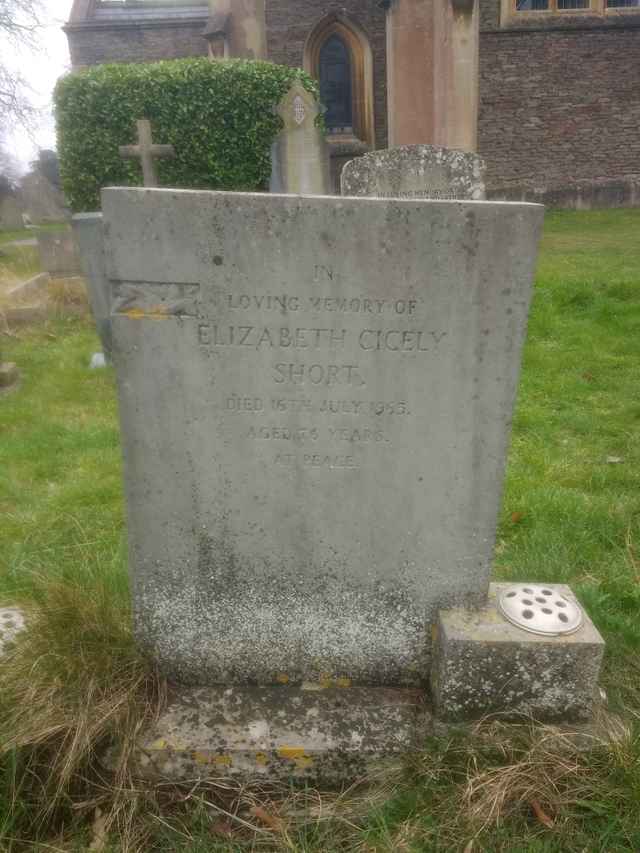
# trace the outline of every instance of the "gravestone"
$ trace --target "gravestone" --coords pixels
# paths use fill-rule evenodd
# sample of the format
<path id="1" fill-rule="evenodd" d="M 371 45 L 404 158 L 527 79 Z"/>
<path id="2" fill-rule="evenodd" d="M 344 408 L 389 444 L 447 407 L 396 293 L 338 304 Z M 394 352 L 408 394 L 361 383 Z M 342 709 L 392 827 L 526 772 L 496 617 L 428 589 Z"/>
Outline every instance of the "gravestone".
<path id="1" fill-rule="evenodd" d="M 141 164 L 144 187 L 155 187 L 159 185 L 155 164 L 156 159 L 175 157 L 175 148 L 171 145 L 159 145 L 153 143 L 151 124 L 149 120 L 141 119 L 136 122 L 138 142 L 134 145 L 119 146 L 119 152 L 121 157 L 125 159 L 139 159 Z"/>
<path id="2" fill-rule="evenodd" d="M 320 107 L 313 94 L 307 91 L 300 82 L 296 82 L 276 109 L 283 122 L 283 129 L 272 146 L 272 172 L 269 190 L 273 193 L 286 193 L 324 195 L 330 193 L 330 175 L 328 149 L 323 133 L 317 125 Z"/>
<path id="3" fill-rule="evenodd" d="M 324 674 L 362 684 L 421 685 L 429 668 L 429 629 L 439 609 L 455 603 L 480 604 L 486 598 L 506 450 L 542 212 L 538 206 L 498 203 L 437 205 L 387 201 L 119 189 L 104 191 L 106 262 L 112 289 L 112 328 L 121 404 L 137 635 L 168 675 L 192 683 L 258 683 L 318 681 Z"/>
<path id="4" fill-rule="evenodd" d="M 371 196 L 386 198 L 448 200 L 485 200 L 484 173 L 485 169 L 483 160 L 476 154 L 429 145 L 409 145 L 371 152 L 347 163 L 342 172 L 341 189 L 343 196 Z"/>
<path id="5" fill-rule="evenodd" d="M 41 268 L 52 277 L 74 277 L 82 274 L 82 269 L 77 247 L 71 229 L 67 227 L 63 229 L 37 232 L 37 241 Z"/>
<path id="6" fill-rule="evenodd" d="M 84 273 L 86 277 L 89 300 L 92 313 L 101 342 L 105 361 L 110 362 L 112 349 L 110 307 L 108 288 L 109 288 L 105 266 L 103 231 L 103 218 L 100 212 L 73 215 L 72 226 L 75 239 L 80 251 Z"/>
<path id="7" fill-rule="evenodd" d="M 543 211 L 538 205 L 472 201 L 440 202 L 109 188 L 103 192 L 105 259 L 121 417 L 135 633 L 141 646 L 178 687 L 157 723 L 145 735 L 138 755 L 141 772 L 191 778 L 213 774 L 356 776 L 381 756 L 401 752 L 425 732 L 424 686 L 432 680 L 436 712 L 455 721 L 491 709 L 589 715 L 603 643 L 586 618 L 570 638 L 536 638 L 499 614 L 489 582 L 509 434 Z M 562 619 L 563 589 L 543 589 Z M 542 622 L 552 609 L 526 599 Z M 563 675 L 581 672 L 579 696 L 570 695 L 576 680 Z M 532 681 L 537 667 L 550 671 Z"/>

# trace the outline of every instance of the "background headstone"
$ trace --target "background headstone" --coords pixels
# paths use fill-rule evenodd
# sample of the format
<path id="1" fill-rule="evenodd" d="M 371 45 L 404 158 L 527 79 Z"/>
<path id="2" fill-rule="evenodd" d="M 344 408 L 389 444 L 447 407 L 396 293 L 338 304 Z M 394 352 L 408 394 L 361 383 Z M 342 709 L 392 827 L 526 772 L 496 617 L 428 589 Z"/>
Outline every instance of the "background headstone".
<path id="1" fill-rule="evenodd" d="M 80 275 L 82 271 L 78 251 L 70 228 L 66 227 L 64 229 L 47 231 L 37 231 L 37 239 L 41 268 L 53 277 L 70 277 Z"/>
<path id="2" fill-rule="evenodd" d="M 34 171 L 22 178 L 20 183 L 19 194 L 22 207 L 26 214 L 30 223 L 35 224 L 61 222 L 69 219 L 70 212 L 61 189 L 53 184 L 45 175 L 38 171 Z"/>
<path id="3" fill-rule="evenodd" d="M 272 193 L 285 193 L 323 195 L 330 193 L 330 173 L 328 149 L 323 133 L 317 126 L 316 121 L 320 113 L 320 107 L 313 94 L 308 91 L 297 81 L 281 102 L 277 110 L 283 121 L 284 127 L 272 146 L 272 174 L 269 188 Z"/>
<path id="4" fill-rule="evenodd" d="M 432 625 L 441 607 L 483 604 L 487 595 L 507 447 L 543 209 L 534 205 L 499 203 L 413 203 L 405 201 L 108 188 L 103 194 L 106 265 L 112 288 L 112 331 L 120 400 L 136 635 L 166 673 L 183 682 L 216 684 L 341 683 L 420 686 L 428 677 Z"/>
<path id="5" fill-rule="evenodd" d="M 485 169 L 483 160 L 476 154 L 429 145 L 410 145 L 371 152 L 349 162 L 342 171 L 341 184 L 342 196 L 372 196 L 383 198 L 462 200 L 485 200 L 484 173 Z"/>
<path id="6" fill-rule="evenodd" d="M 138 142 L 134 145 L 120 146 L 119 151 L 121 157 L 125 159 L 139 159 L 141 164 L 144 187 L 158 187 L 159 183 L 155 163 L 155 159 L 175 157 L 175 150 L 173 145 L 159 145 L 153 143 L 151 124 L 149 120 L 141 119 L 136 122 Z"/>
<path id="7" fill-rule="evenodd" d="M 73 233 L 79 250 L 83 269 L 86 277 L 89 302 L 103 350 L 104 357 L 107 362 L 111 361 L 112 342 L 109 294 L 109 284 L 105 268 L 103 226 L 103 218 L 100 212 L 73 215 L 72 223 Z"/>
<path id="8" fill-rule="evenodd" d="M 0 193 L 0 229 L 16 230 L 23 228 L 23 222 L 22 215 L 23 213 L 19 195 L 14 192 L 8 192 L 4 194 Z"/>

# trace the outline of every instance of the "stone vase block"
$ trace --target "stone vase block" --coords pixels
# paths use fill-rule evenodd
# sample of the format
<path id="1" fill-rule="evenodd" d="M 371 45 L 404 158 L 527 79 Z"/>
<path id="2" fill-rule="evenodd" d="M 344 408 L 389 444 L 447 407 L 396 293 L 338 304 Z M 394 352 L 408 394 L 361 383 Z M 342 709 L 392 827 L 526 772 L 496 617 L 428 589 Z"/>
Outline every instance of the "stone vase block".
<path id="1" fill-rule="evenodd" d="M 598 681 L 605 643 L 586 613 L 581 628 L 575 633 L 554 637 L 537 635 L 524 630 L 507 621 L 498 608 L 498 598 L 508 584 L 492 584 L 486 606 L 474 612 L 459 608 L 440 613 L 437 627 L 431 683 L 434 712 L 444 722 L 464 722 L 497 713 L 503 718 L 529 717 L 542 722 L 589 721 L 598 691 Z M 562 596 L 575 599 L 570 589 L 561 585 L 547 585 Z"/>

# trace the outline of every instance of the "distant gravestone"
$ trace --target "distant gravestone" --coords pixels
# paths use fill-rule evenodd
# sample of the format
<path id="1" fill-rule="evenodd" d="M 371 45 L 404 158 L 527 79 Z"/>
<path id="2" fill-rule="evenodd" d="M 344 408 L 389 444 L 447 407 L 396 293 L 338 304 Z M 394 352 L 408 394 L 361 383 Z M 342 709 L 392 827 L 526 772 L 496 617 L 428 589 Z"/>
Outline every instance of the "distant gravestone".
<path id="1" fill-rule="evenodd" d="M 17 193 L 11 192 L 12 193 L 0 194 L 0 229 L 13 230 L 23 228 L 23 222 L 22 218 L 23 212 L 19 197 Z"/>
<path id="2" fill-rule="evenodd" d="M 71 277 L 81 275 L 82 269 L 77 247 L 72 232 L 68 226 L 63 229 L 37 232 L 37 241 L 41 268 L 53 277 Z"/>
<path id="3" fill-rule="evenodd" d="M 403 201 L 108 188 L 103 194 L 106 268 L 110 279 L 114 362 L 119 383 L 136 634 L 167 675 L 186 683 L 239 685 L 317 682 L 420 686 L 428 676 L 432 625 L 443 606 L 480 604 L 486 600 L 507 446 L 543 210 L 536 205 L 496 203 L 412 203 Z"/>
<path id="4" fill-rule="evenodd" d="M 272 148 L 272 172 L 269 190 L 273 193 L 285 193 L 322 195 L 330 193 L 330 176 L 328 151 L 324 135 L 316 123 L 321 109 L 313 94 L 306 90 L 301 83 L 296 82 L 279 105 L 277 111 L 283 121 L 283 128 Z"/>
<path id="5" fill-rule="evenodd" d="M 153 143 L 150 120 L 142 119 L 136 122 L 138 141 L 135 145 L 120 146 L 119 151 L 121 157 L 125 159 L 139 159 L 141 164 L 144 187 L 155 187 L 159 185 L 155 164 L 155 160 L 161 158 L 175 158 L 175 148 L 171 145 L 159 145 Z"/>
<path id="6" fill-rule="evenodd" d="M 386 198 L 448 200 L 485 200 L 484 164 L 481 158 L 475 154 L 429 145 L 408 145 L 369 153 L 346 164 L 342 172 L 341 191 L 343 196 L 370 196 Z"/>
<path id="7" fill-rule="evenodd" d="M 106 362 L 110 362 L 112 349 L 109 286 L 105 266 L 103 228 L 103 218 L 100 212 L 73 215 L 72 226 L 76 242 L 79 248 L 86 280 L 90 306 Z"/>

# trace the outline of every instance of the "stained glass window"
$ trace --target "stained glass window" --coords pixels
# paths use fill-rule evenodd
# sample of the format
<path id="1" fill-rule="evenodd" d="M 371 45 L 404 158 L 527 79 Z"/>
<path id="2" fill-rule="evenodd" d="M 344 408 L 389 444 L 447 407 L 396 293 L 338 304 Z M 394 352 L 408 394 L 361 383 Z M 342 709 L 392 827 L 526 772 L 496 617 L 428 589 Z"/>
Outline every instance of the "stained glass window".
<path id="1" fill-rule="evenodd" d="M 351 80 L 351 60 L 349 51 L 343 40 L 338 35 L 332 34 L 321 47 L 319 58 L 320 98 L 326 109 L 325 120 L 328 131 L 334 133 L 353 133 L 353 114 Z"/>

